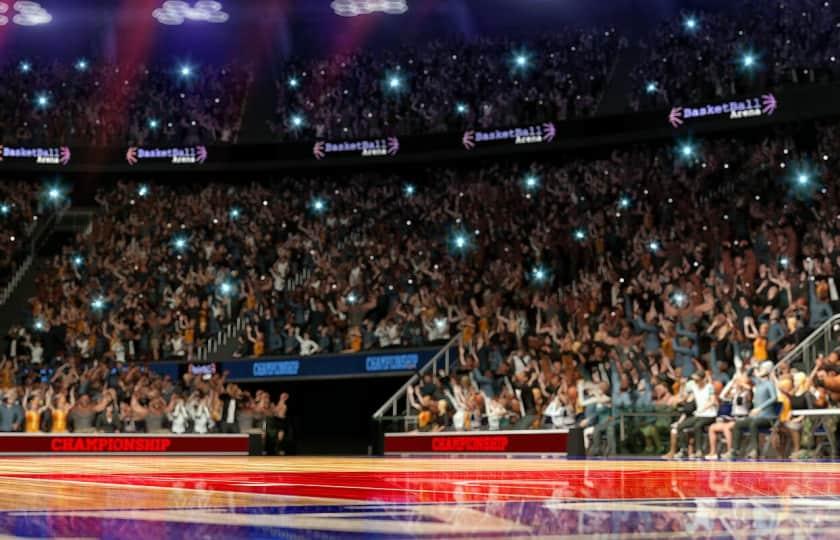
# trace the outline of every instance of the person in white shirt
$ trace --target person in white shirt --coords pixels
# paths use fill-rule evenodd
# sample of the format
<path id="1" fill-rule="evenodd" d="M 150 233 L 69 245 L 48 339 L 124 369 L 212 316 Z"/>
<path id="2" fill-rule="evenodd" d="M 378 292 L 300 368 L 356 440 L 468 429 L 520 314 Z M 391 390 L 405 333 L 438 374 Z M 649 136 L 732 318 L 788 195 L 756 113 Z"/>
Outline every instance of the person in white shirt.
<path id="1" fill-rule="evenodd" d="M 314 341 L 310 338 L 308 332 L 304 332 L 303 336 L 301 336 L 298 329 L 296 329 L 295 337 L 299 343 L 300 347 L 300 356 L 308 356 L 316 353 L 320 351 L 321 347 Z"/>
<path id="2" fill-rule="evenodd" d="M 675 457 L 682 458 L 687 456 L 688 450 L 689 436 L 693 436 L 694 444 L 694 457 L 703 459 L 702 445 L 703 434 L 711 424 L 715 422 L 717 415 L 717 399 L 714 392 L 714 387 L 708 380 L 706 373 L 701 369 L 692 374 L 691 379 L 686 386 L 686 390 L 696 406 L 693 415 L 685 419 L 677 426 L 679 451 Z"/>
<path id="3" fill-rule="evenodd" d="M 213 424 L 210 411 L 206 399 L 199 399 L 197 395 L 192 395 L 186 407 L 190 418 L 193 422 L 193 432 L 201 434 L 207 433 Z"/>
<path id="4" fill-rule="evenodd" d="M 550 418 L 554 428 L 568 428 L 574 425 L 575 421 L 575 412 L 569 405 L 562 392 L 557 392 L 554 399 L 548 405 L 543 412 L 543 415 Z"/>
<path id="5" fill-rule="evenodd" d="M 31 361 L 32 365 L 41 365 L 43 362 L 43 358 L 44 350 L 40 340 L 36 340 L 29 345 Z"/>
<path id="6" fill-rule="evenodd" d="M 167 415 L 171 423 L 172 432 L 178 434 L 182 434 L 186 432 L 189 418 L 189 413 L 183 399 L 180 397 L 175 397 L 175 404 L 173 408 Z"/>

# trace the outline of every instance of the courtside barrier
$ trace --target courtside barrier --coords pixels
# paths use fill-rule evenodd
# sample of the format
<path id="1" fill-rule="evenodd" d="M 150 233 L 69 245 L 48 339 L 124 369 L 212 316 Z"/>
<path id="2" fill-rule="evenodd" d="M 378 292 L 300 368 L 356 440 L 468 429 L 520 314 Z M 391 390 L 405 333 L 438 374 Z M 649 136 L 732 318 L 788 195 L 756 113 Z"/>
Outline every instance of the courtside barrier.
<path id="1" fill-rule="evenodd" d="M 214 455 L 247 456 L 254 448 L 247 434 L 229 434 L 209 435 L 187 434 L 182 435 L 166 434 L 40 434 L 5 433 L 0 435 L 0 456 L 113 455 Z"/>

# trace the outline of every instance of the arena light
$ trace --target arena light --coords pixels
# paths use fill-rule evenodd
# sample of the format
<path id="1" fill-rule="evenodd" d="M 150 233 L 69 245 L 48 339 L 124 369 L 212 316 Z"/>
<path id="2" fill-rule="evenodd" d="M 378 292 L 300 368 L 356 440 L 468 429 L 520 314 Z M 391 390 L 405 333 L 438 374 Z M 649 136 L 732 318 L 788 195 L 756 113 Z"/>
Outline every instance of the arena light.
<path id="1" fill-rule="evenodd" d="M 385 88 L 388 92 L 393 93 L 398 93 L 403 90 L 405 86 L 405 82 L 403 77 L 398 73 L 390 73 L 386 75 L 384 83 Z"/>
<path id="2" fill-rule="evenodd" d="M 677 290 L 672 293 L 670 297 L 671 303 L 678 308 L 682 308 L 686 306 L 688 298 L 686 294 L 680 290 Z"/>
<path id="3" fill-rule="evenodd" d="M 537 190 L 540 186 L 540 181 L 539 177 L 533 174 L 529 174 L 524 177 L 523 182 L 523 186 L 526 191 L 531 192 Z"/>
<path id="4" fill-rule="evenodd" d="M 106 301 L 102 296 L 98 296 L 91 301 L 91 307 L 96 311 L 102 311 L 106 306 Z"/>
<path id="5" fill-rule="evenodd" d="M 531 277 L 532 281 L 539 284 L 543 283 L 547 280 L 549 276 L 549 272 L 542 266 L 537 266 L 532 269 L 531 273 Z"/>
<path id="6" fill-rule="evenodd" d="M 49 96 L 45 93 L 40 93 L 35 96 L 35 103 L 37 108 L 42 109 L 46 108 L 50 104 Z"/>
<path id="7" fill-rule="evenodd" d="M 31 71 L 32 67 L 31 63 L 25 60 L 20 62 L 19 67 L 19 71 L 23 73 L 27 73 Z"/>
<path id="8" fill-rule="evenodd" d="M 163 3 L 161 7 L 153 10 L 152 15 L 159 23 L 170 26 L 183 24 L 185 22 L 189 21 L 220 24 L 229 21 L 229 14 L 223 11 L 223 6 L 221 2 L 210 0 L 201 0 L 197 1 L 192 5 L 188 2 L 180 0 L 168 0 Z"/>
<path id="9" fill-rule="evenodd" d="M 801 186 L 807 186 L 810 181 L 810 177 L 807 173 L 803 172 L 801 172 L 796 175 L 796 183 Z"/>
<path id="10" fill-rule="evenodd" d="M 179 252 L 183 252 L 187 248 L 188 244 L 187 238 L 183 236 L 177 236 L 172 239 L 172 244 L 175 250 Z"/>
<path id="11" fill-rule="evenodd" d="M 219 286 L 219 292 L 224 296 L 231 296 L 235 291 L 235 286 L 229 281 L 223 281 Z"/>
<path id="12" fill-rule="evenodd" d="M 527 70 L 531 65 L 531 55 L 526 51 L 515 51 L 510 61 L 514 71 L 518 71 L 521 72 Z"/>
<path id="13" fill-rule="evenodd" d="M 755 55 L 751 53 L 745 53 L 741 58 L 741 63 L 744 68 L 750 69 L 754 67 L 757 61 Z"/>
<path id="14" fill-rule="evenodd" d="M 391 15 L 401 15 L 408 11 L 407 0 L 334 0 L 330 5 L 335 14 L 344 17 L 352 17 L 377 13 L 383 13 Z"/>
<path id="15" fill-rule="evenodd" d="M 470 236 L 463 231 L 460 230 L 453 233 L 450 242 L 452 250 L 459 253 L 463 253 L 470 249 L 471 245 L 470 240 Z"/>
<path id="16" fill-rule="evenodd" d="M 60 202 L 63 198 L 63 192 L 61 188 L 56 185 L 48 187 L 45 193 L 47 199 L 52 203 L 56 203 Z"/>
<path id="17" fill-rule="evenodd" d="M 289 120 L 290 126 L 293 130 L 297 130 L 301 128 L 305 125 L 305 118 L 300 114 L 292 114 Z"/>
<path id="18" fill-rule="evenodd" d="M 15 24 L 22 26 L 37 26 L 47 24 L 52 21 L 52 15 L 43 7 L 37 2 L 25 0 L 15 2 L 10 6 L 10 2 L 0 2 L 0 26 L 5 26 L 11 21 Z"/>
<path id="19" fill-rule="evenodd" d="M 82 58 L 82 59 L 77 60 L 75 64 L 75 69 L 80 72 L 83 72 L 87 70 L 89 66 L 88 62 L 86 59 Z"/>
<path id="20" fill-rule="evenodd" d="M 699 23 L 696 17 L 692 16 L 687 16 L 683 21 L 683 26 L 685 30 L 691 33 L 697 30 L 699 26 Z"/>
<path id="21" fill-rule="evenodd" d="M 326 200 L 320 197 L 315 197 L 310 203 L 310 207 L 312 211 L 316 214 L 321 214 L 325 212 L 327 208 Z"/>
<path id="22" fill-rule="evenodd" d="M 193 71 L 194 71 L 192 66 L 188 64 L 183 64 L 178 67 L 178 73 L 180 77 L 185 79 L 189 78 L 193 75 Z"/>

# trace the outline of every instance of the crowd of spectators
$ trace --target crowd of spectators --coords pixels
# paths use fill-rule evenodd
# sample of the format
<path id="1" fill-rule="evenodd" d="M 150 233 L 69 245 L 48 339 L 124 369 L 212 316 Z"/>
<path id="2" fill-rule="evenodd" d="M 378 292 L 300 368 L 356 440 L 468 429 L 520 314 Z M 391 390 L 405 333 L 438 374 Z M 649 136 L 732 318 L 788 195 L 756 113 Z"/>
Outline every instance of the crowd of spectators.
<path id="1" fill-rule="evenodd" d="M 107 146 L 169 144 L 226 144 L 235 142 L 239 133 L 248 90 L 253 78 L 251 70 L 244 66 L 181 65 L 166 67 L 155 65 L 128 66 L 80 60 L 75 62 L 24 60 L 5 63 L 0 70 L 0 143 L 8 145 L 86 145 Z"/>
<path id="2" fill-rule="evenodd" d="M 629 106 L 635 110 L 699 103 L 712 99 L 722 99 L 743 94 L 750 90 L 768 88 L 790 84 L 803 84 L 836 80 L 840 74 L 840 33 L 838 27 L 840 16 L 836 3 L 823 0 L 808 0 L 793 2 L 768 2 L 760 0 L 748 0 L 716 13 L 686 13 L 681 17 L 664 22 L 642 44 L 642 62 L 632 71 L 633 90 Z"/>
<path id="3" fill-rule="evenodd" d="M 227 373 L 198 375 L 187 369 L 180 380 L 158 374 L 144 365 L 122 363 L 109 359 L 91 361 L 75 356 L 56 358 L 49 362 L 38 354 L 21 354 L 25 348 L 38 348 L 18 336 L 8 336 L 4 358 L 0 365 L 0 432 L 51 433 L 242 433 L 263 435 L 268 453 L 275 453 L 282 448 L 288 426 L 286 419 L 288 395 L 282 393 L 274 403 L 267 392 L 259 389 L 252 393 L 226 381 Z"/>
<path id="4" fill-rule="evenodd" d="M 502 127 L 593 116 L 608 87 L 621 52 L 631 43 L 615 28 L 585 30 L 568 27 L 524 40 L 502 37 L 443 39 L 409 47 L 348 51 L 326 58 L 285 60 L 278 69 L 273 117 L 267 120 L 274 135 L 284 140 L 347 139 Z M 7 144 L 93 144 L 98 145 L 223 144 L 237 141 L 247 95 L 254 76 L 252 67 L 227 65 L 126 66 L 90 61 L 63 62 L 18 59 L 0 68 L 4 83 L 0 89 L 0 142 Z M 749 0 L 736 8 L 707 13 L 687 13 L 662 23 L 639 41 L 640 59 L 630 73 L 629 109 L 639 110 L 728 98 L 753 90 L 836 79 L 840 72 L 837 6 L 823 0 L 768 4 L 759 0 Z"/>
<path id="5" fill-rule="evenodd" d="M 122 182 L 103 190 L 97 199 L 102 209 L 88 234 L 78 236 L 38 277 L 38 295 L 31 300 L 32 319 L 11 331 L 27 344 L 18 354 L 50 363 L 60 356 L 125 363 L 195 358 L 195 350 L 227 323 L 242 318 L 237 356 L 304 355 L 442 343 L 460 333 L 460 354 L 455 372 L 427 380 L 412 393 L 421 429 L 514 425 L 534 428 L 549 418 L 553 424 L 592 427 L 596 451 L 614 419 L 614 408 L 664 400 L 674 408 L 704 380 L 713 388 L 763 370 L 762 363 L 777 359 L 840 308 L 835 282 L 838 257 L 837 182 L 831 169 L 838 144 L 837 126 L 818 126 L 815 140 L 780 132 L 755 140 L 712 139 L 680 147 L 645 145 L 614 150 L 609 156 L 426 170 L 410 180 L 369 172 L 350 178 L 286 178 L 248 185 L 211 183 L 201 186 Z M 673 443 L 688 448 L 680 436 Z"/>
<path id="6" fill-rule="evenodd" d="M 569 28 L 522 42 L 505 38 L 483 38 L 472 41 L 439 40 L 417 47 L 344 53 L 326 59 L 291 61 L 285 64 L 276 83 L 278 97 L 272 130 L 284 139 L 311 138 L 343 139 L 436 132 L 474 127 L 500 127 L 591 116 L 595 113 L 606 86 L 619 49 L 625 45 L 614 29 L 580 30 Z"/>
<path id="7" fill-rule="evenodd" d="M 616 152 L 610 160 L 575 164 L 552 171 L 533 168 L 497 176 L 514 178 L 507 186 L 511 197 L 501 204 L 491 195 L 455 182 L 451 196 L 466 208 L 474 197 L 476 215 L 456 214 L 472 224 L 486 216 L 491 224 L 473 239 L 483 273 L 464 277 L 468 284 L 448 317 L 463 333 L 459 367 L 451 374 L 429 374 L 410 394 L 420 430 L 578 425 L 586 428 L 593 453 L 616 452 L 617 412 L 668 410 L 674 418 L 660 420 L 657 429 L 675 433 L 669 454 L 702 452 L 703 446 L 688 447 L 689 434 L 703 433 L 718 417 L 720 401 L 748 396 L 736 418 L 741 423 L 715 427 L 716 436 L 732 442 L 725 452 L 756 453 L 756 434 L 777 418 L 785 393 L 805 406 L 804 394 L 811 392 L 814 402 L 826 403 L 821 390 L 837 363 L 809 374 L 805 365 L 786 366 L 775 385 L 769 383 L 772 364 L 840 308 L 835 284 L 837 261 L 836 179 L 828 166 L 837 147 L 837 129 L 825 126 L 811 152 L 798 151 L 793 140 L 780 135 L 752 144 L 727 140 L 710 141 L 685 161 L 675 160 L 681 149 Z M 656 423 L 654 415 L 635 425 L 639 450 L 658 451 L 660 433 L 641 426 Z M 526 192 L 528 172 L 541 178 L 544 192 Z M 789 425 L 795 453 L 800 450 L 795 422 Z M 539 281 L 548 279 L 559 289 L 547 290 Z M 494 265 L 509 266 L 494 276 Z"/>

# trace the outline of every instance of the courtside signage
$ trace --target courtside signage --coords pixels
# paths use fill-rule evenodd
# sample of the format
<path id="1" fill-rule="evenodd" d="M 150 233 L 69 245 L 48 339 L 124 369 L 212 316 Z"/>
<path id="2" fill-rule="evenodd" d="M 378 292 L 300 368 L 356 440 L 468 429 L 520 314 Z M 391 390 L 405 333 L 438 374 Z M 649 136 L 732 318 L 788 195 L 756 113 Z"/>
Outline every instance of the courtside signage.
<path id="1" fill-rule="evenodd" d="M 568 432 L 564 430 L 509 430 L 492 432 L 436 432 L 414 433 L 386 433 L 384 440 L 384 453 L 389 454 L 516 454 L 566 454 L 568 445 Z"/>
<path id="2" fill-rule="evenodd" d="M 0 455 L 64 455 L 69 454 L 84 455 L 132 454 L 215 455 L 248 455 L 249 439 L 247 434 L 225 435 L 158 435 L 136 434 L 10 434 L 0 434 Z"/>

